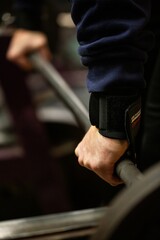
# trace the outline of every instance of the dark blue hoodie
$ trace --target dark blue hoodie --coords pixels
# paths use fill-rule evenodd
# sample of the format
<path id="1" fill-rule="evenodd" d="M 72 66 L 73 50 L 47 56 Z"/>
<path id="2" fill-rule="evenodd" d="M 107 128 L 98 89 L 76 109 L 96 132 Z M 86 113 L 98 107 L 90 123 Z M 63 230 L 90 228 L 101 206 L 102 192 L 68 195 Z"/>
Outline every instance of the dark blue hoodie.
<path id="1" fill-rule="evenodd" d="M 89 68 L 88 79 L 88 87 L 89 91 L 94 92 L 107 91 L 108 88 L 118 87 L 123 88 L 140 88 L 145 86 L 143 71 L 144 63 L 147 58 L 147 52 L 152 43 L 150 33 L 145 30 L 145 27 L 150 17 L 150 5 L 148 0 L 75 0 L 71 0 L 72 7 L 71 11 L 74 22 L 77 27 L 77 35 L 80 47 L 79 48 L 79 53 L 82 59 L 83 64 Z"/>

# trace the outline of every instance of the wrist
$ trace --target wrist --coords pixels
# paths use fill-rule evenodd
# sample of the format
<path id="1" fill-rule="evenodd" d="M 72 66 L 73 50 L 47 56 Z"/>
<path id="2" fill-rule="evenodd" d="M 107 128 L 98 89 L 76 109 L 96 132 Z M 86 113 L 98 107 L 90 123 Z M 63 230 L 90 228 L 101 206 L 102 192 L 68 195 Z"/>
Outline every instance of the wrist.
<path id="1" fill-rule="evenodd" d="M 139 94 L 113 95 L 107 95 L 104 93 L 92 93 L 90 99 L 89 112 L 91 124 L 96 126 L 99 130 L 99 132 L 102 136 L 113 139 L 126 140 L 128 141 L 132 153 L 135 154 L 135 140 L 140 126 L 141 106 L 141 102 Z"/>

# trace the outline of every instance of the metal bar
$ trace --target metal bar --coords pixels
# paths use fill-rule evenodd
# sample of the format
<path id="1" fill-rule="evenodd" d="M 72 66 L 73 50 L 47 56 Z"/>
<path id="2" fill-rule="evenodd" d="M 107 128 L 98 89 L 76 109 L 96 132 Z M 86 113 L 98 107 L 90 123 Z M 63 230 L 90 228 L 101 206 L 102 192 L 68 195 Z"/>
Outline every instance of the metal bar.
<path id="1" fill-rule="evenodd" d="M 42 74 L 49 83 L 52 88 L 57 92 L 59 96 L 62 100 L 64 102 L 74 115 L 76 119 L 80 124 L 86 132 L 89 129 L 90 125 L 89 121 L 88 112 L 80 100 L 74 93 L 72 90 L 51 63 L 50 63 L 40 56 L 40 54 L 36 53 L 32 53 L 29 57 L 30 60 L 35 68 L 36 69 Z M 126 185 L 130 185 L 134 183 L 135 179 L 139 179 L 139 177 L 143 175 L 142 174 L 132 162 L 128 160 L 122 160 L 118 165 L 116 171 L 118 175 L 123 180 Z"/>
<path id="2" fill-rule="evenodd" d="M 0 222 L 0 239 L 19 239 L 40 236 L 50 235 L 55 236 L 55 239 L 62 239 L 56 237 L 61 236 L 68 236 L 84 234 L 95 232 L 95 230 L 98 226 L 102 218 L 107 211 L 107 207 L 100 207 L 98 208 L 81 210 L 62 213 L 53 214 L 42 216 L 13 220 L 9 220 Z"/>
<path id="3" fill-rule="evenodd" d="M 121 161 L 117 164 L 116 171 L 117 175 L 122 179 L 127 186 L 130 186 L 131 185 L 142 178 L 143 176 L 142 172 L 140 171 L 139 170 L 132 161 L 128 159 L 125 159 Z"/>
<path id="4" fill-rule="evenodd" d="M 45 77 L 50 85 L 61 99 L 62 99 L 63 103 L 69 108 L 75 117 L 77 122 L 79 123 L 82 128 L 86 131 L 89 129 L 90 125 L 88 117 L 88 112 L 87 110 L 78 97 L 74 94 L 72 90 L 51 63 L 48 62 L 37 53 L 36 53 L 29 55 L 30 60 L 35 68 Z"/>

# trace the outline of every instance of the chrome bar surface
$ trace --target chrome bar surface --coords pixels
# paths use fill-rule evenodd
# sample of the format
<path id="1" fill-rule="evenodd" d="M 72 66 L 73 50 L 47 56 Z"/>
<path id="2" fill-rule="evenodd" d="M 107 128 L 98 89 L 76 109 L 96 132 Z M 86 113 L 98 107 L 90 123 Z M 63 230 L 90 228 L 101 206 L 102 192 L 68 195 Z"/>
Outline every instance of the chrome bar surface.
<path id="1" fill-rule="evenodd" d="M 77 234 L 80 234 L 80 230 L 84 231 L 85 229 L 94 228 L 98 226 L 102 217 L 103 217 L 105 213 L 106 215 L 107 207 L 99 207 L 101 208 L 87 209 L 62 213 L 52 214 L 35 217 L 25 218 L 14 220 L 1 221 L 0 224 L 0 238 L 1 240 L 12 239 L 16 239 L 27 238 L 37 236 L 42 236 L 48 234 L 58 234 L 60 233 L 61 235 L 71 231 L 77 231 Z"/>

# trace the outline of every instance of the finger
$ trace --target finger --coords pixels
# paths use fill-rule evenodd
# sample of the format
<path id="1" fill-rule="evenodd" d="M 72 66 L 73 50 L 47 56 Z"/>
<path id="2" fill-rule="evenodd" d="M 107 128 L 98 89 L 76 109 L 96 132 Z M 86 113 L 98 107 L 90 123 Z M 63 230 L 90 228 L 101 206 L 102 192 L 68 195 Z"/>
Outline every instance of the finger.
<path id="1" fill-rule="evenodd" d="M 22 68 L 27 71 L 31 70 L 32 68 L 33 70 L 33 67 L 29 60 L 25 57 L 21 57 L 17 58 L 14 62 L 16 62 L 16 64 L 17 64 Z"/>
<path id="2" fill-rule="evenodd" d="M 26 53 L 29 43 L 30 44 L 28 40 L 26 44 L 26 40 L 21 39 L 21 41 L 18 40 L 16 36 L 11 42 L 11 43 L 7 52 L 7 58 L 10 60 L 15 60 L 16 58 L 21 56 Z"/>
<path id="3" fill-rule="evenodd" d="M 75 151 L 74 151 L 76 156 L 78 157 L 79 156 L 78 151 L 78 145 L 75 149 Z"/>

